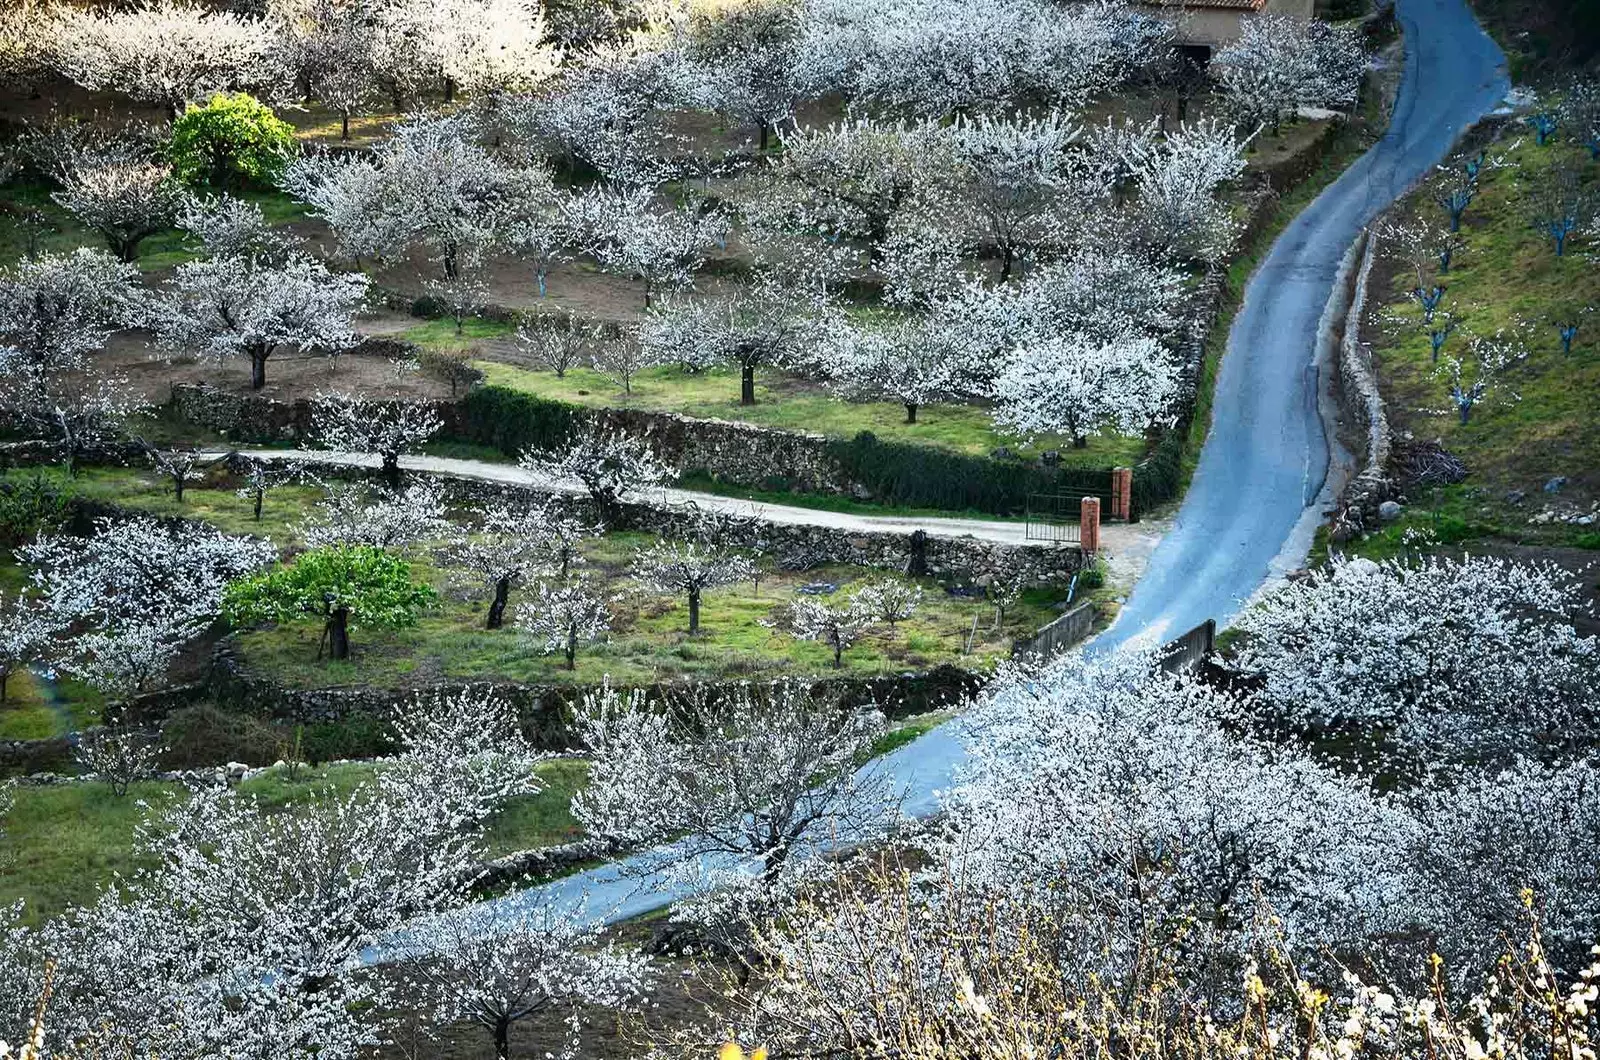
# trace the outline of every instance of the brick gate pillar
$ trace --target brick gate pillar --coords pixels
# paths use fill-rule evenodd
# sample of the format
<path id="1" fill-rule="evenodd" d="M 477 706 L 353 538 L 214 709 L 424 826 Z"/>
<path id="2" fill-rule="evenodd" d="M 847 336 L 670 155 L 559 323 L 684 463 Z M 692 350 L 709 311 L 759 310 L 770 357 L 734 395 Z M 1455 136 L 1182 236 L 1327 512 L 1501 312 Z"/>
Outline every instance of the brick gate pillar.
<path id="1" fill-rule="evenodd" d="M 1131 517 L 1132 468 L 1117 467 L 1111 471 L 1111 507 L 1109 518 L 1127 522 Z"/>
<path id="2" fill-rule="evenodd" d="M 1098 497 L 1084 497 L 1080 503 L 1080 547 L 1086 553 L 1098 553 L 1099 545 L 1100 513 L 1101 503 Z"/>

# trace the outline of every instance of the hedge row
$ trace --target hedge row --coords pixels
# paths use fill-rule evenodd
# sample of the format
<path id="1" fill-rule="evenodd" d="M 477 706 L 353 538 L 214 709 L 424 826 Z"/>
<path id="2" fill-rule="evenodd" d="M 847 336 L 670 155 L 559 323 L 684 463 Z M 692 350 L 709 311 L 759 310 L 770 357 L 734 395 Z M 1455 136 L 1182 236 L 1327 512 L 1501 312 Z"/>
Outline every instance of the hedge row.
<path id="1" fill-rule="evenodd" d="M 509 456 L 517 456 L 529 448 L 544 449 L 556 448 L 566 443 L 580 422 L 582 408 L 564 402 L 548 400 L 507 388 L 494 386 L 479 386 L 473 388 L 462 402 L 457 430 L 461 440 L 498 449 Z"/>
<path id="2" fill-rule="evenodd" d="M 864 487 L 875 501 L 889 505 L 1012 516 L 1026 513 L 1030 494 L 1098 495 L 1109 506 L 1111 485 L 1110 469 L 1049 468 L 1036 463 L 966 455 L 928 446 L 881 440 L 865 430 L 850 439 L 831 439 L 825 443 L 825 454 L 838 465 L 843 479 Z M 462 402 L 458 430 L 459 440 L 495 448 L 511 456 L 531 448 L 559 448 L 581 424 L 586 411 L 580 407 L 497 386 L 476 386 Z M 1154 492 L 1135 474 L 1134 502 L 1143 509 L 1171 495 L 1176 483 L 1176 472 Z"/>
<path id="3" fill-rule="evenodd" d="M 1082 493 L 1098 495 L 1109 505 L 1111 478 L 1109 469 L 1048 468 L 1037 464 L 967 455 L 927 446 L 883 441 L 865 430 L 849 440 L 829 440 L 825 450 L 838 463 L 847 479 L 866 488 L 875 500 L 889 505 L 1017 516 L 1026 513 L 1030 494 Z"/>

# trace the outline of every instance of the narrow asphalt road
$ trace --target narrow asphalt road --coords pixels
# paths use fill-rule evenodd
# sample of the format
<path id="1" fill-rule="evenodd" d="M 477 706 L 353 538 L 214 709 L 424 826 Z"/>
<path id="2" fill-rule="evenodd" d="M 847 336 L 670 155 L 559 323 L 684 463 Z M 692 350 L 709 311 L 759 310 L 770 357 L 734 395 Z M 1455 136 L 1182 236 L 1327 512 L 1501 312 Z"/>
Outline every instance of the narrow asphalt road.
<path id="1" fill-rule="evenodd" d="M 1318 411 L 1317 331 L 1343 257 L 1361 229 L 1444 158 L 1465 129 L 1497 105 L 1509 90 L 1503 55 L 1477 24 L 1463 0 L 1399 0 L 1397 14 L 1405 35 L 1405 67 L 1388 133 L 1287 226 L 1251 279 L 1231 331 L 1216 385 L 1213 422 L 1192 482 L 1170 533 L 1163 539 L 1113 627 L 1095 641 L 1094 650 L 1108 651 L 1130 643 L 1158 645 L 1212 617 L 1224 625 L 1266 580 L 1275 567 L 1302 563 L 1310 540 L 1299 534 L 1295 556 L 1282 555 L 1307 509 L 1317 500 L 1329 467 L 1329 447 Z"/>
<path id="2" fill-rule="evenodd" d="M 675 506 L 694 505 L 708 511 L 756 519 L 776 524 L 826 527 L 853 533 L 911 533 L 919 529 L 933 536 L 957 538 L 964 537 L 1010 545 L 1027 544 L 1024 522 L 940 517 L 865 515 L 754 501 L 689 490 L 660 488 L 634 495 L 630 499 Z M 543 491 L 581 495 L 586 492 L 579 482 L 534 472 L 514 464 L 425 456 L 403 456 L 400 461 L 402 469 L 466 479 L 529 487 Z M 255 459 L 300 461 L 311 464 L 378 468 L 380 459 L 371 454 L 319 450 L 243 449 L 240 454 Z M 1101 528 L 1102 547 L 1114 554 L 1124 549 L 1136 552 L 1143 532 L 1139 527 L 1108 523 Z"/>
<path id="3" fill-rule="evenodd" d="M 1405 71 L 1388 134 L 1299 215 L 1281 236 L 1247 287 L 1244 304 L 1235 321 L 1217 383 L 1213 426 L 1173 530 L 1163 539 L 1115 625 L 1092 644 L 1093 650 L 1107 651 L 1138 641 L 1161 642 L 1210 617 L 1225 622 L 1261 586 L 1323 486 L 1330 454 L 1318 408 L 1315 360 L 1318 327 L 1342 258 L 1361 228 L 1445 157 L 1463 130 L 1499 103 L 1508 89 L 1503 57 L 1470 15 L 1463 0 L 1397 0 L 1406 40 Z M 640 864 L 626 859 L 492 901 L 489 908 L 508 913 L 524 903 L 581 906 L 598 918 L 617 922 L 671 902 L 674 889 L 659 877 L 641 880 L 627 870 Z M 965 756 L 963 722 L 957 718 L 867 767 L 887 771 L 904 792 L 903 813 L 920 817 L 936 811 L 939 792 L 950 787 Z"/>

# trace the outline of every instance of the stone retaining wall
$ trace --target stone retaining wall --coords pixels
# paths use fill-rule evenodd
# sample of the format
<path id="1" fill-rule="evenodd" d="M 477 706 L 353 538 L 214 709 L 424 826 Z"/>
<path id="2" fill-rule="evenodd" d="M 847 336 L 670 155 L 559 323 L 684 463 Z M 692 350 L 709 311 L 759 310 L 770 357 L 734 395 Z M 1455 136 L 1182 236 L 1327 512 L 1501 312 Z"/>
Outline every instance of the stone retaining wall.
<path id="1" fill-rule="evenodd" d="M 208 686 L 218 707 L 255 714 L 286 724 L 344 723 L 363 718 L 386 724 L 400 706 L 420 695 L 491 694 L 504 698 L 517 709 L 525 736 L 539 750 L 562 751 L 572 746 L 569 724 L 573 706 L 589 689 L 576 686 L 529 685 L 511 682 L 456 680 L 414 688 L 380 688 L 368 686 L 340 686 L 310 689 L 287 688 L 247 671 L 224 643 L 216 653 Z M 976 692 L 983 682 L 979 675 L 953 666 L 941 666 L 925 673 L 858 678 L 822 678 L 808 682 L 818 694 L 837 694 L 845 707 L 875 706 L 891 717 L 907 717 L 953 706 Z M 696 682 L 712 700 L 747 681 Z M 643 686 L 647 700 L 656 701 L 675 690 L 672 684 Z M 626 693 L 629 687 L 613 686 Z"/>
<path id="2" fill-rule="evenodd" d="M 1364 231 L 1350 251 L 1349 262 L 1360 261 L 1353 278 L 1341 336 L 1335 348 L 1338 365 L 1336 393 L 1342 419 L 1351 429 L 1351 440 L 1357 444 L 1359 469 L 1346 487 L 1332 524 L 1331 537 L 1341 542 L 1377 525 L 1379 504 L 1390 498 L 1394 488 L 1387 472 L 1392 439 L 1370 349 L 1361 339 L 1361 325 L 1366 309 L 1368 285 L 1377 252 L 1377 239 Z"/>
<path id="3" fill-rule="evenodd" d="M 235 443 L 263 443 L 304 440 L 310 432 L 312 403 L 308 398 L 286 403 L 259 395 L 235 393 L 200 384 L 176 384 L 171 389 L 170 406 L 179 417 L 192 425 L 224 433 Z M 454 433 L 459 422 L 458 404 L 450 401 L 427 402 L 442 419 L 445 434 Z"/>

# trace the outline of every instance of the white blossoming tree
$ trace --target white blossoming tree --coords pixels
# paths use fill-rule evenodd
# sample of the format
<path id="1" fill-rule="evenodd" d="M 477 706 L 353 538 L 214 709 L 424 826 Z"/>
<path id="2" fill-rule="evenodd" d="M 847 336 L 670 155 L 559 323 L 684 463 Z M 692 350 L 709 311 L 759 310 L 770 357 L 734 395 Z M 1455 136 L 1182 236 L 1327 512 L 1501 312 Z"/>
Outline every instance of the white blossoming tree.
<path id="1" fill-rule="evenodd" d="M 326 392 L 315 397 L 311 411 L 311 436 L 321 448 L 379 456 L 384 480 L 392 487 L 398 487 L 400 475 L 399 457 L 419 447 L 442 429 L 443 423 L 437 411 L 429 404 L 403 401 L 376 401 L 366 397 Z"/>
<path id="2" fill-rule="evenodd" d="M 628 494 L 659 486 L 676 478 L 676 473 L 657 456 L 646 438 L 592 424 L 580 430 L 563 446 L 553 450 L 530 450 L 521 457 L 520 466 L 559 479 L 574 479 L 583 485 L 603 518 L 614 523 L 622 517 L 622 502 Z"/>
<path id="3" fill-rule="evenodd" d="M 520 503 L 497 503 L 483 510 L 479 527 L 462 530 L 443 552 L 448 562 L 470 576 L 478 589 L 487 588 L 492 596 L 485 621 L 486 629 L 501 629 L 511 590 L 548 569 L 558 570 L 563 581 L 574 556 L 564 553 L 569 537 L 573 547 L 599 529 L 583 524 L 550 499 Z"/>
<path id="4" fill-rule="evenodd" d="M 644 307 L 648 310 L 657 291 L 682 289 L 692 284 L 694 272 L 703 264 L 711 247 L 726 240 L 727 222 L 719 216 L 703 214 L 695 203 L 664 209 L 656 208 L 648 191 L 617 195 L 599 191 L 590 205 L 592 252 L 603 269 L 640 282 L 643 287 Z"/>
<path id="5" fill-rule="evenodd" d="M 445 517 L 445 506 L 438 487 L 427 481 L 418 481 L 401 488 L 387 487 L 370 491 L 357 484 L 330 484 L 325 486 L 326 498 L 297 526 L 297 533 L 308 546 L 315 548 L 345 545 L 400 551 L 422 542 L 439 538 L 450 532 L 452 525 Z"/>
<path id="6" fill-rule="evenodd" d="M 1438 767 L 1478 755 L 1581 741 L 1591 726 L 1600 680 L 1600 643 L 1578 634 L 1570 622 L 1583 608 L 1578 584 L 1556 566 L 1488 558 L 1376 562 L 1360 559 L 1337 562 L 1270 595 L 1240 617 L 1237 627 L 1247 636 L 1238 665 L 1262 673 L 1272 710 L 1296 725 L 1365 731 L 1386 736 L 1419 765 Z"/>
<path id="7" fill-rule="evenodd" d="M 137 101 L 161 105 L 173 119 L 184 105 L 214 91 L 234 88 L 256 81 L 271 40 L 262 21 L 229 12 L 218 12 L 188 0 L 143 0 L 125 9 L 102 11 L 63 8 L 58 12 L 59 66 L 69 78 L 88 89 L 114 91 Z"/>
<path id="8" fill-rule="evenodd" d="M 46 663 L 50 657 L 60 619 L 51 610 L 23 593 L 19 592 L 9 595 L 0 592 L 0 703 L 6 702 L 8 681 L 15 675 L 35 665 Z"/>
<path id="9" fill-rule="evenodd" d="M 136 262 L 141 241 L 173 225 L 182 206 L 182 192 L 168 165 L 151 159 L 107 160 L 91 157 L 78 160 L 63 176 L 63 188 L 52 197 L 81 224 L 102 236 L 112 254 L 123 262 Z"/>
<path id="10" fill-rule="evenodd" d="M 691 636 L 699 632 L 702 596 L 706 591 L 738 583 L 750 578 L 753 566 L 746 556 L 697 540 L 676 540 L 660 539 L 650 546 L 637 551 L 632 564 L 632 575 L 655 592 L 682 597 L 688 606 L 688 632 Z"/>
<path id="11" fill-rule="evenodd" d="M 799 639 L 817 641 L 825 645 L 832 653 L 832 664 L 835 669 L 841 669 L 843 653 L 857 641 L 872 623 L 872 614 L 866 605 L 868 601 L 854 597 L 834 603 L 815 599 L 796 599 L 789 607 L 787 618 L 788 628 Z"/>
<path id="12" fill-rule="evenodd" d="M 794 682 L 738 686 L 721 696 L 685 695 L 654 705 L 637 692 L 625 696 L 609 688 L 587 694 L 574 719 L 580 741 L 592 758 L 588 787 L 573 798 L 572 813 L 591 833 L 629 846 L 676 840 L 651 852 L 638 863 L 642 871 L 660 873 L 695 896 L 675 915 L 710 930 L 724 942 L 747 938 L 748 916 L 770 914 L 815 867 L 815 855 L 827 846 L 871 835 L 888 821 L 894 800 L 886 777 L 858 766 L 885 724 L 877 710 L 850 708 Z"/>
<path id="13" fill-rule="evenodd" d="M 1269 14 L 1247 20 L 1238 39 L 1219 50 L 1212 60 L 1212 71 L 1230 108 L 1245 125 L 1270 124 L 1275 131 L 1282 119 L 1303 107 L 1345 107 L 1354 103 L 1367 59 L 1355 27 L 1334 26 L 1320 20 Z"/>
<path id="14" fill-rule="evenodd" d="M 1018 350 L 994 385 L 996 425 L 1027 438 L 1053 433 L 1069 434 L 1075 447 L 1085 447 L 1090 435 L 1110 431 L 1137 435 L 1157 423 L 1170 422 L 1171 409 L 1179 389 L 1179 372 L 1171 357 L 1151 338 L 1125 336 L 1105 343 L 1080 335 L 1066 335 Z"/>
<path id="15" fill-rule="evenodd" d="M 558 584 L 540 583 L 527 601 L 520 605 L 517 612 L 517 625 L 542 654 L 561 654 L 568 670 L 576 670 L 576 657 L 580 645 L 600 640 L 609 630 L 611 616 L 608 602 L 588 585 L 584 579 L 580 578 Z"/>

